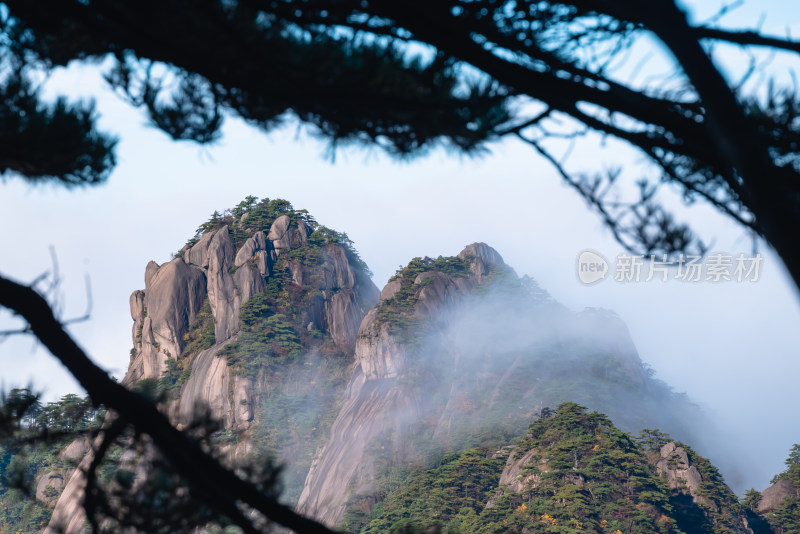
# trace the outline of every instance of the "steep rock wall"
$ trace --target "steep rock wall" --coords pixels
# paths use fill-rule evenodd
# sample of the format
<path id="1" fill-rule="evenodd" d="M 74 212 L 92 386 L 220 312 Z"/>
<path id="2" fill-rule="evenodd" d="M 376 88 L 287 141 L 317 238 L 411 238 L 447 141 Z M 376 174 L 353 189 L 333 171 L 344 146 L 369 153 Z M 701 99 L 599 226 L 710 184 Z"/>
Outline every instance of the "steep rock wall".
<path id="1" fill-rule="evenodd" d="M 390 434 L 393 438 L 393 448 L 401 454 L 405 447 L 404 435 L 410 422 L 419 419 L 424 408 L 420 405 L 419 393 L 402 380 L 409 367 L 409 345 L 392 333 L 392 325 L 379 319 L 378 309 L 373 309 L 364 318 L 360 326 L 355 348 L 355 367 L 340 411 L 332 427 L 330 438 L 312 465 L 298 504 L 298 511 L 308 514 L 329 525 L 335 525 L 341 520 L 350 499 L 369 498 L 375 493 L 375 472 L 374 458 L 368 449 L 379 436 Z M 424 272 L 414 278 L 416 300 L 413 309 L 413 316 L 420 321 L 433 320 L 444 307 L 452 305 L 477 285 L 479 277 L 489 271 L 485 260 L 475 255 L 475 250 L 503 266 L 502 260 L 494 250 L 484 244 L 476 244 L 465 250 L 462 257 L 472 257 L 471 273 L 464 277 L 457 277 L 439 272 Z M 381 300 L 391 299 L 400 288 L 394 280 L 381 294 Z"/>
<path id="2" fill-rule="evenodd" d="M 383 488 L 378 487 L 390 466 L 419 465 L 443 451 L 457 451 L 475 441 L 477 436 L 515 436 L 523 432 L 537 411 L 571 399 L 619 418 L 626 430 L 637 431 L 651 423 L 682 435 L 673 408 L 685 421 L 687 404 L 664 405 L 672 393 L 651 381 L 623 322 L 613 314 L 597 309 L 575 314 L 563 308 L 530 282 L 517 277 L 494 249 L 480 242 L 467 246 L 457 257 L 465 263 L 461 267 L 453 259 L 424 260 L 408 267 L 386 285 L 380 294 L 380 305 L 369 312 L 361 324 L 355 346 L 355 366 L 338 415 L 331 428 L 330 437 L 315 457 L 299 500 L 298 510 L 336 528 L 351 508 L 369 512 Z"/>
<path id="3" fill-rule="evenodd" d="M 228 428 L 244 432 L 253 424 L 255 400 L 268 385 L 234 374 L 225 359 L 218 356 L 219 351 L 237 340 L 240 330 L 239 313 L 243 305 L 254 295 L 264 290 L 278 256 L 307 245 L 311 229 L 301 220 L 292 223 L 288 216 L 279 216 L 268 231 L 255 231 L 237 250 L 232 243 L 230 228 L 226 226 L 204 233 L 194 245 L 183 250 L 183 255 L 161 265 L 150 261 L 145 270 L 145 289 L 132 292 L 129 304 L 133 321 L 132 336 L 134 347 L 123 384 L 132 388 L 145 379 L 158 381 L 167 367 L 167 360 L 188 358 L 191 372 L 177 399 L 164 407 L 174 425 L 181 428 L 206 412 Z M 369 309 L 378 301 L 378 290 L 367 275 L 351 264 L 344 249 L 337 243 L 322 246 L 323 263 L 315 268 L 287 260 L 290 269 L 296 273 L 295 283 L 302 284 L 304 279 L 319 280 L 315 328 L 329 333 L 336 343 L 352 352 L 359 323 Z M 65 483 L 46 533 L 82 534 L 85 517 L 81 502 L 86 481 L 80 470 L 91 462 L 92 454 L 90 450 L 80 463 L 79 469 L 68 472 L 49 472 L 42 475 L 39 482 L 42 486 Z M 206 298 L 209 302 L 214 322 L 215 344 L 196 354 L 182 354 L 186 345 L 185 335 L 196 318 Z M 244 440 L 227 452 L 238 458 L 249 453 L 250 444 Z"/>

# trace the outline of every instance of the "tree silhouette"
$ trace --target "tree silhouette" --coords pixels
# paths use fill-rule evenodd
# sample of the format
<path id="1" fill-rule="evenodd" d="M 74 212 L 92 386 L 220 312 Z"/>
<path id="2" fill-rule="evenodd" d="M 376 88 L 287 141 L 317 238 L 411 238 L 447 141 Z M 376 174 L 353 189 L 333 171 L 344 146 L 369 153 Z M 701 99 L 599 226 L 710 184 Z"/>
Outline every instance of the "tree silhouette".
<path id="1" fill-rule="evenodd" d="M 260 0 L 147 0 L 133 4 L 119 0 L 29 2 L 6 0 L 3 24 L 5 61 L 14 66 L 9 80 L 24 79 L 29 70 L 113 57 L 106 79 L 128 101 L 147 110 L 153 124 L 176 139 L 208 143 L 217 139 L 225 115 L 236 115 L 265 131 L 274 128 L 290 113 L 332 143 L 376 144 L 399 156 L 420 153 L 439 142 L 466 152 L 477 152 L 490 141 L 506 136 L 517 136 L 557 168 L 563 179 L 588 201 L 619 242 L 636 253 L 674 254 L 704 251 L 703 243 L 660 204 L 658 192 L 665 184 L 677 185 L 687 202 L 704 201 L 776 248 L 796 282 L 800 281 L 800 240 L 793 231 L 800 216 L 797 88 L 729 81 L 709 49 L 717 42 L 784 53 L 796 60 L 800 42 L 716 25 L 692 25 L 673 0 L 544 2 L 495 0 L 476 1 Z M 616 138 L 646 157 L 653 166 L 634 192 L 622 186 L 615 171 L 604 175 L 570 170 L 546 142 L 555 138 L 575 139 L 592 133 Z M 62 147 L 0 156 L 0 166 L 34 178 L 48 176 L 68 182 L 104 180 L 113 161 L 113 139 L 95 132 L 91 112 L 73 110 L 88 133 L 84 136 L 85 164 L 77 173 L 49 163 L 50 158 L 63 160 Z M 644 39 L 658 40 L 677 63 L 671 80 L 640 86 L 618 80 L 613 66 Z M 428 60 L 412 54 L 424 45 Z"/>
<path id="2" fill-rule="evenodd" d="M 0 277 L 0 305 L 12 310 L 29 324 L 32 334 L 59 359 L 85 389 L 96 406 L 102 405 L 113 411 L 116 418 L 103 432 L 104 436 L 95 453 L 95 458 L 102 458 L 112 443 L 129 428 L 138 436 L 147 435 L 174 472 L 178 474 L 209 507 L 228 518 L 245 532 L 251 533 L 263 531 L 259 526 L 264 519 L 275 522 L 299 532 L 328 533 L 333 532 L 319 523 L 301 516 L 277 501 L 276 497 L 255 483 L 226 468 L 215 458 L 209 454 L 191 434 L 177 430 L 147 397 L 123 387 L 92 362 L 63 328 L 45 299 L 30 287 Z M 13 401 L 7 409 L 0 410 L 0 437 L 8 433 L 35 400 L 29 396 Z M 87 488 L 92 489 L 93 472 L 90 465 Z"/>

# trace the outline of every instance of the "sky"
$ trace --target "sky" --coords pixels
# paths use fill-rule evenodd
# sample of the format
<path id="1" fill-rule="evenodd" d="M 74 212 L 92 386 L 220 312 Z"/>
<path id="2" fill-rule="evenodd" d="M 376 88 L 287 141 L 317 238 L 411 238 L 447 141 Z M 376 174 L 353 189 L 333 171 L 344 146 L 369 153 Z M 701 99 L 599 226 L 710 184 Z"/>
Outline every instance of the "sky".
<path id="1" fill-rule="evenodd" d="M 85 276 L 91 281 L 92 319 L 68 328 L 93 359 L 120 379 L 125 373 L 132 344 L 129 293 L 144 286 L 144 269 L 148 261 L 167 262 L 213 211 L 232 207 L 248 195 L 288 199 L 297 208 L 307 208 L 320 223 L 347 232 L 374 273 L 373 280 L 380 289 L 397 268 L 416 256 L 455 255 L 467 244 L 482 240 L 495 248 L 518 273 L 532 276 L 559 301 L 574 311 L 593 306 L 612 309 L 626 322 L 641 356 L 660 378 L 701 405 L 718 424 L 717 462 L 731 467 L 723 473 L 740 495 L 748 487 L 763 489 L 780 470 L 792 444 L 800 442 L 800 389 L 796 386 L 800 370 L 800 296 L 776 255 L 763 242 L 758 250 L 764 257 L 758 282 L 704 283 L 659 282 L 620 283 L 610 279 L 591 285 L 581 284 L 576 274 L 576 257 L 581 250 L 594 249 L 612 262 L 622 250 L 578 196 L 530 148 L 510 139 L 491 146 L 491 154 L 474 160 L 438 150 L 409 162 L 395 162 L 376 150 L 350 149 L 338 152 L 334 162 L 325 157 L 327 147 L 294 123 L 265 135 L 229 117 L 220 142 L 211 147 L 172 142 L 102 84 L 97 68 L 73 68 L 55 72 L 45 87 L 47 94 L 96 95 L 102 128 L 120 135 L 119 164 L 106 185 L 69 191 L 53 186 L 32 186 L 12 177 L 0 184 L 0 273 L 25 282 L 52 268 L 50 246 L 55 252 L 62 281 L 57 297 L 64 318 L 82 316 L 86 307 Z M 65 370 L 29 337 L 15 336 L 0 343 L 0 382 L 6 388 L 32 383 L 48 400 L 80 389 Z M 753 26 L 764 11 L 763 30 L 782 35 L 787 27 L 800 34 L 800 8 L 790 1 L 749 4 L 730 15 L 729 25 Z M 713 241 L 712 250 L 750 254 L 753 242 L 737 228 L 708 208 L 696 208 L 687 216 L 701 235 Z M 572 163 L 579 168 L 600 169 L 619 163 L 619 154 L 612 142 L 605 146 L 583 146 L 574 153 Z M 700 20 L 720 5 L 715 1 L 695 4 Z M 6 313 L 0 316 L 0 329 L 14 326 Z"/>

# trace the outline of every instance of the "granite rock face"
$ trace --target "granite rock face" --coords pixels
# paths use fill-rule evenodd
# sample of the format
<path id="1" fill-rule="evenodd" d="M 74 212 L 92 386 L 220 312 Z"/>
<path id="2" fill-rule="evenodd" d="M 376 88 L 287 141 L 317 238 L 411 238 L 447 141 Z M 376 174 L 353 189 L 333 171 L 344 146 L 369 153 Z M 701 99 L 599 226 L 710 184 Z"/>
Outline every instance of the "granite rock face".
<path id="1" fill-rule="evenodd" d="M 353 268 L 348 260 L 344 249 L 340 246 L 331 244 L 323 247 L 324 261 L 322 265 L 321 287 L 324 297 L 324 330 L 329 331 L 336 343 L 352 351 L 362 320 L 370 309 L 375 305 L 379 297 L 379 292 L 367 275 Z"/>
<path id="2" fill-rule="evenodd" d="M 236 250 L 228 225 L 204 233 L 194 245 L 182 249 L 182 256 L 160 265 L 151 261 L 145 268 L 145 289 L 132 291 L 129 303 L 133 323 L 132 336 L 134 348 L 123 384 L 131 388 L 144 379 L 158 381 L 167 367 L 167 359 L 188 360 L 190 375 L 181 388 L 179 397 L 163 408 L 173 423 L 181 428 L 207 413 L 230 429 L 245 433 L 254 422 L 256 399 L 271 385 L 234 374 L 220 351 L 238 339 L 241 329 L 239 314 L 243 305 L 254 295 L 264 291 L 278 256 L 307 245 L 311 230 L 301 219 L 292 224 L 290 217 L 283 215 L 275 220 L 268 232 L 254 231 Z M 307 314 L 312 318 L 309 327 L 329 334 L 346 353 L 352 354 L 359 325 L 369 309 L 378 302 L 378 290 L 367 275 L 351 263 L 345 250 L 338 243 L 319 246 L 321 262 L 315 266 L 307 266 L 286 256 L 283 261 L 293 275 L 293 283 L 298 287 L 312 287 L 320 294 Z M 63 490 L 56 504 L 48 533 L 78 534 L 83 532 L 85 517 L 80 504 L 87 480 L 78 469 L 47 472 L 38 481 L 37 491 L 44 500 L 48 488 Z M 212 346 L 195 354 L 183 354 L 186 343 L 185 337 L 207 298 L 213 319 L 215 341 Z M 93 455 L 85 443 L 76 441 L 66 449 L 81 460 L 80 467 L 88 467 Z M 249 453 L 252 445 L 243 439 L 224 453 L 242 458 Z"/>
<path id="3" fill-rule="evenodd" d="M 278 255 L 282 252 L 291 250 L 295 243 L 295 236 L 298 228 L 290 226 L 290 217 L 287 215 L 282 215 L 273 222 L 268 235 L 268 238 L 273 244 L 275 250 Z M 305 231 L 305 225 L 302 230 Z"/>
<path id="4" fill-rule="evenodd" d="M 226 428 L 233 425 L 233 410 L 229 394 L 232 378 L 227 368 L 227 361 L 223 358 L 217 357 L 217 353 L 223 345 L 215 346 L 201 352 L 192 360 L 192 374 L 183 388 L 179 411 L 179 421 L 184 424 L 189 424 L 200 409 L 207 409 L 214 419 L 221 421 Z"/>
<path id="5" fill-rule="evenodd" d="M 372 441 L 388 432 L 396 437 L 393 447 L 398 451 L 403 451 L 407 422 L 419 419 L 424 410 L 418 393 L 403 380 L 408 372 L 409 356 L 407 344 L 392 332 L 390 324 L 379 319 L 378 309 L 371 309 L 361 322 L 355 344 L 355 367 L 343 400 L 342 407 L 331 429 L 330 438 L 312 465 L 299 501 L 298 510 L 332 526 L 341 520 L 349 500 L 353 498 L 371 500 L 375 489 L 375 461 L 368 449 Z M 433 318 L 440 311 L 467 294 L 477 285 L 476 275 L 457 277 L 438 272 L 426 272 L 417 276 L 414 282 L 416 300 L 413 309 L 413 315 L 422 320 Z M 346 274 L 332 270 L 327 283 L 351 284 Z M 395 280 L 379 295 L 382 301 L 391 298 L 401 288 Z M 487 246 L 472 248 L 498 258 L 498 254 Z"/>
<path id="6" fill-rule="evenodd" d="M 130 384 L 146 378 L 157 379 L 166 368 L 166 359 L 179 357 L 185 343 L 183 338 L 205 299 L 205 278 L 201 270 L 184 262 L 180 259 L 175 259 L 158 267 L 153 261 L 147 265 L 145 291 L 138 290 L 133 292 L 130 299 L 131 314 L 134 321 L 133 338 L 135 353 L 129 367 L 125 383 Z"/>
<path id="7" fill-rule="evenodd" d="M 249 232 L 243 239 L 240 226 L 224 226 L 206 233 L 180 257 L 160 266 L 152 262 L 146 268 L 145 289 L 134 291 L 130 299 L 134 347 L 131 363 L 123 384 L 133 386 L 143 379 L 158 380 L 172 357 L 191 370 L 176 399 L 164 408 L 173 424 L 181 428 L 206 412 L 242 437 L 257 427 L 259 400 L 284 384 L 269 384 L 267 379 L 235 374 L 224 356 L 226 347 L 239 341 L 243 335 L 239 315 L 243 305 L 260 292 L 288 283 L 296 294 L 311 295 L 309 309 L 300 310 L 308 335 L 328 334 L 325 343 L 347 359 L 346 375 L 336 390 L 338 412 L 308 471 L 297 509 L 333 527 L 338 524 L 350 503 L 362 501 L 368 509 L 375 503 L 378 469 L 374 444 L 387 436 L 387 453 L 402 459 L 413 456 L 409 425 L 424 419 L 431 428 L 431 437 L 447 445 L 464 427 L 464 409 L 471 401 L 464 392 L 480 390 L 488 410 L 500 405 L 498 399 L 512 390 L 514 404 L 533 404 L 542 387 L 530 369 L 522 373 L 529 344 L 516 349 L 511 340 L 501 340 L 506 354 L 495 354 L 490 345 L 476 361 L 463 361 L 459 352 L 481 334 L 481 325 L 491 321 L 479 314 L 472 323 L 454 315 L 462 303 L 471 302 L 499 272 L 516 277 L 496 251 L 484 243 L 469 244 L 459 255 L 462 272 L 432 269 L 391 280 L 381 293 L 352 258 L 352 251 L 336 243 L 321 245 L 304 222 L 281 214 L 266 231 Z M 592 334 L 583 342 L 603 354 L 614 354 L 621 364 L 618 370 L 639 385 L 647 378 L 636 374 L 638 356 L 625 328 L 612 319 L 591 315 L 571 317 L 571 328 Z M 77 534 L 84 522 L 77 507 L 86 481 L 77 472 L 65 475 L 66 485 L 53 516 L 67 526 L 66 534 Z M 213 320 L 214 343 L 187 355 L 185 336 L 207 299 Z M 445 371 L 435 389 L 420 388 L 420 383 L 430 385 L 424 361 L 420 361 L 418 349 L 396 325 L 410 323 L 411 333 L 430 327 L 431 335 L 425 334 L 425 355 Z M 697 470 L 675 448 L 665 458 L 665 475 L 677 484 L 696 485 Z M 510 460 L 503 478 L 510 486 L 537 483 L 531 479 L 519 479 L 526 461 L 524 457 Z M 501 325 L 527 340 L 537 325 Z M 225 453 L 242 458 L 252 447 L 244 438 Z M 498 358 L 492 376 L 479 373 L 490 356 Z M 401 320 L 387 319 L 392 306 L 404 311 Z M 469 327 L 466 331 L 448 328 L 458 320 Z M 545 333 L 561 342 L 562 333 L 555 328 Z M 301 248 L 314 245 L 312 263 Z M 531 416 L 522 410 L 514 416 L 529 423 Z M 552 316 L 554 306 L 542 312 Z M 681 468 L 671 458 L 677 454 Z"/>
<path id="8" fill-rule="evenodd" d="M 689 458 L 684 448 L 676 445 L 676 443 L 672 442 L 662 446 L 660 450 L 660 457 L 654 462 L 659 473 L 664 475 L 670 488 L 678 490 L 679 489 L 686 488 L 695 500 L 702 499 L 698 494 L 702 481 L 702 477 L 696 467 L 690 464 Z"/>
<path id="9" fill-rule="evenodd" d="M 796 496 L 797 492 L 788 480 L 781 478 L 762 492 L 761 497 L 758 503 L 758 513 L 768 513 L 780 507 L 784 500 L 788 497 Z"/>
<path id="10" fill-rule="evenodd" d="M 212 240 L 217 232 L 216 230 L 215 230 L 202 235 L 198 242 L 186 251 L 184 255 L 184 260 L 188 263 L 196 266 L 202 269 L 207 269 L 209 264 L 209 259 L 208 250 Z"/>
<path id="11" fill-rule="evenodd" d="M 266 252 L 268 250 L 266 237 L 263 231 L 258 231 L 248 239 L 237 253 L 234 262 L 234 266 L 238 268 L 247 262 L 253 259 L 257 252 L 262 251 Z"/>
<path id="12" fill-rule="evenodd" d="M 85 474 L 94 459 L 94 448 L 99 446 L 102 439 L 99 435 L 92 447 L 87 447 L 77 468 L 70 471 L 64 471 L 60 473 L 65 484 L 64 488 L 57 500 L 49 523 L 43 534 L 84 534 L 86 516 L 82 504 L 87 481 Z M 81 438 L 69 446 L 66 450 L 80 448 L 81 444 L 75 447 L 74 443 L 83 442 L 84 438 Z M 47 473 L 43 478 L 52 476 Z"/>
<path id="13" fill-rule="evenodd" d="M 474 259 L 469 267 L 478 280 L 487 274 L 492 266 L 500 266 L 507 268 L 501 255 L 495 249 L 484 243 L 473 243 L 464 248 L 458 256 L 463 259 L 470 258 Z"/>
<path id="14" fill-rule="evenodd" d="M 532 457 L 536 454 L 536 450 L 532 449 L 523 454 L 518 458 L 512 455 L 509 456 L 507 463 L 501 475 L 499 486 L 507 485 L 510 491 L 515 492 L 519 492 L 528 487 L 535 487 L 539 479 L 539 475 L 533 474 L 527 475 L 523 474 L 523 470 L 531 461 Z M 539 466 L 540 471 L 547 472 L 546 465 Z"/>

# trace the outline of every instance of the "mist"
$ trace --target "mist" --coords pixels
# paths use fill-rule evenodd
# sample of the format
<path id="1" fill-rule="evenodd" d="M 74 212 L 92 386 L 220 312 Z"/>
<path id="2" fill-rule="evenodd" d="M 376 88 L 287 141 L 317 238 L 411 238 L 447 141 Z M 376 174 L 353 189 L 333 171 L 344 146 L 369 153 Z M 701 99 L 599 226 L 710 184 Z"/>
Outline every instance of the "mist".
<path id="1" fill-rule="evenodd" d="M 797 327 L 800 322 L 800 297 L 782 269 L 780 259 L 760 243 L 765 259 L 762 279 L 753 284 L 619 284 L 609 281 L 589 287 L 578 283 L 573 269 L 578 251 L 592 247 L 610 259 L 622 250 L 576 194 L 561 185 L 553 170 L 532 156 L 529 149 L 510 142 L 493 147 L 492 155 L 476 160 L 459 160 L 437 152 L 420 160 L 399 164 L 380 155 L 341 151 L 335 165 L 320 156 L 326 148 L 291 124 L 267 138 L 236 119 L 227 120 L 222 141 L 209 149 L 170 143 L 159 132 L 142 127 L 144 118 L 105 88 L 98 72 L 83 68 L 53 72 L 50 92 L 89 85 L 98 88 L 102 127 L 120 132 L 120 166 L 110 181 L 101 187 L 71 192 L 26 186 L 22 181 L 8 180 L 1 198 L 4 274 L 27 282 L 51 267 L 48 245 L 55 244 L 63 279 L 61 304 L 65 318 L 82 315 L 86 305 L 84 275 L 91 277 L 94 311 L 90 321 L 69 326 L 72 334 L 98 363 L 120 378 L 127 368 L 131 325 L 127 296 L 142 285 L 142 273 L 149 259 L 164 262 L 212 211 L 233 205 L 248 194 L 287 198 L 329 226 L 347 232 L 373 271 L 379 288 L 409 257 L 455 253 L 463 245 L 480 239 L 497 248 L 519 272 L 533 275 L 557 300 L 576 312 L 588 307 L 613 309 L 625 323 L 642 360 L 654 369 L 655 376 L 689 397 L 717 426 L 715 431 L 702 429 L 729 459 L 722 461 L 715 449 L 690 442 L 719 466 L 736 491 L 750 487 L 763 489 L 780 469 L 792 443 L 800 441 L 799 394 L 795 384 L 800 368 Z M 33 384 L 50 400 L 81 390 L 69 374 L 30 338 L 14 337 L 0 346 L 6 386 Z M 752 240 L 710 209 L 701 209 L 688 220 L 717 247 L 733 252 L 750 251 Z M 587 168 L 600 168 L 612 161 L 607 151 L 586 148 L 578 156 Z M 18 324 L 4 319 L 4 327 L 16 328 Z"/>

